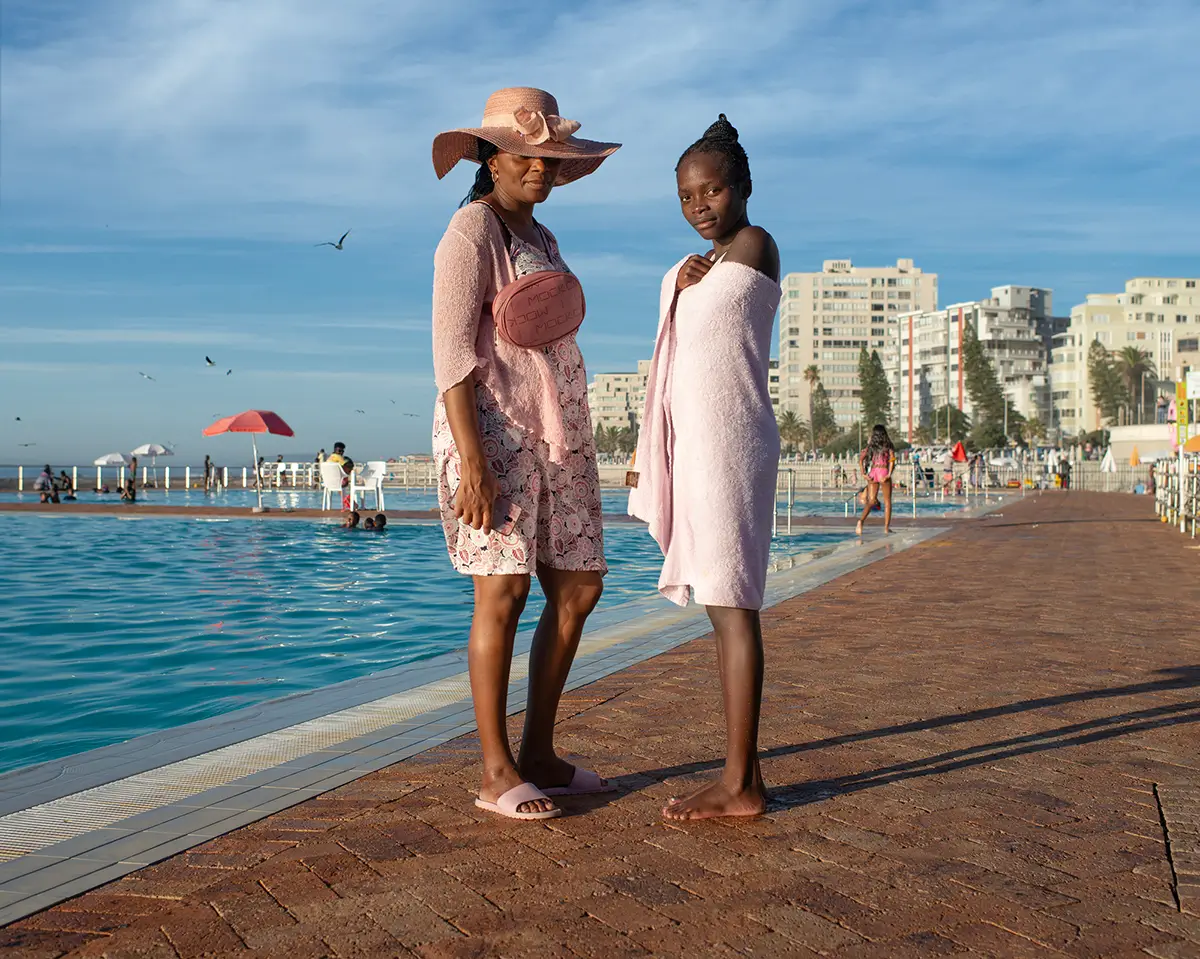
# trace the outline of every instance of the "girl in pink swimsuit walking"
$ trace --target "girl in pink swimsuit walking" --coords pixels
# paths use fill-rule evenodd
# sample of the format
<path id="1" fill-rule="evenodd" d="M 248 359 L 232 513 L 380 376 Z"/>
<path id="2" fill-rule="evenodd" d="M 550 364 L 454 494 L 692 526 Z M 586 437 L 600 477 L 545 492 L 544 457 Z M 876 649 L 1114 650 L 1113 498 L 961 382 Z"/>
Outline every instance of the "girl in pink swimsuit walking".
<path id="1" fill-rule="evenodd" d="M 889 534 L 892 514 L 892 477 L 896 464 L 895 449 L 884 425 L 878 424 L 873 429 L 866 448 L 861 451 L 859 459 L 860 473 L 865 477 L 867 484 L 863 499 L 864 510 L 857 524 L 856 533 L 861 536 L 864 523 L 877 503 L 882 492 L 884 508 L 884 532 Z"/>

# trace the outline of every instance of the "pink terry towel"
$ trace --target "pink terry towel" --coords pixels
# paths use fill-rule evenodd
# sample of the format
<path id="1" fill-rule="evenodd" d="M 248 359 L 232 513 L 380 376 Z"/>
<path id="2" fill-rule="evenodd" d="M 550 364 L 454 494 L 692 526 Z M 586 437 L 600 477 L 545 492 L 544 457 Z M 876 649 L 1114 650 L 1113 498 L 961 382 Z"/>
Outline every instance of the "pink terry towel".
<path id="1" fill-rule="evenodd" d="M 699 604 L 754 609 L 762 607 L 770 546 L 780 443 L 768 388 L 771 332 L 781 293 L 780 285 L 755 269 L 732 262 L 717 262 L 702 281 L 674 296 L 679 263 L 663 278 L 659 330 L 648 381 L 645 408 L 637 452 L 638 485 L 629 494 L 629 513 L 646 521 L 665 558 L 658 588 L 666 598 L 683 607 L 692 596 Z"/>

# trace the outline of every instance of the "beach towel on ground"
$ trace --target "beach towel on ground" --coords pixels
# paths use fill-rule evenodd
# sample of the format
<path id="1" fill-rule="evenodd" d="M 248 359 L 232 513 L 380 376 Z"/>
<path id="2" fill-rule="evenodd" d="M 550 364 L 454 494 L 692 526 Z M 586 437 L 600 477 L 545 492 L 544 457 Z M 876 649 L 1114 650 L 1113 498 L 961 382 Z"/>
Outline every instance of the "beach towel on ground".
<path id="1" fill-rule="evenodd" d="M 674 296 L 680 262 L 665 276 L 661 292 L 659 329 L 647 385 L 646 402 L 636 456 L 639 479 L 629 498 L 629 513 L 646 521 L 665 558 L 658 589 L 673 603 L 686 606 L 690 596 L 700 604 L 755 609 L 762 605 L 769 554 L 780 443 L 769 394 L 768 377 L 771 331 L 780 296 L 780 285 L 753 268 L 730 262 L 717 262 L 702 281 Z"/>

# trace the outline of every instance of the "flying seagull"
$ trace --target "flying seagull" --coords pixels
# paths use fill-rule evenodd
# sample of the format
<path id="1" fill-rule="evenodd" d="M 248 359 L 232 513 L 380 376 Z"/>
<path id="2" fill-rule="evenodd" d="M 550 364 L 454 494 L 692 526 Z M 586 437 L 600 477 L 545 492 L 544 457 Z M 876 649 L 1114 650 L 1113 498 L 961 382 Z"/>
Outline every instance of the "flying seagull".
<path id="1" fill-rule="evenodd" d="M 347 230 L 337 242 L 327 241 L 313 245 L 317 247 L 324 245 L 328 245 L 332 247 L 336 250 L 342 250 L 344 241 L 351 231 Z"/>
<path id="2" fill-rule="evenodd" d="M 215 365 L 214 361 L 206 355 L 205 360 L 207 366 L 210 367 L 216 366 Z"/>
<path id="3" fill-rule="evenodd" d="M 139 376 L 151 381 L 156 381 L 155 378 L 143 372 L 139 371 Z"/>
<path id="4" fill-rule="evenodd" d="M 233 371 L 232 369 L 228 369 L 226 375 L 225 373 L 226 376 L 230 375 Z"/>
<path id="5" fill-rule="evenodd" d="M 390 402 L 394 405 L 396 405 L 396 401 L 393 399 L 391 399 Z"/>
<path id="6" fill-rule="evenodd" d="M 20 444 L 17 444 L 21 447 L 31 447 L 36 446 L 36 443 L 24 443 Z"/>
<path id="7" fill-rule="evenodd" d="M 361 414 L 365 414 L 365 410 L 359 409 L 355 409 L 354 413 L 355 412 Z"/>
<path id="8" fill-rule="evenodd" d="M 21 417 L 18 416 L 14 418 L 16 422 L 21 422 Z"/>
<path id="9" fill-rule="evenodd" d="M 407 412 L 402 414 L 403 416 L 408 417 L 418 418 L 419 416 L 418 414 L 410 413 L 411 412 Z"/>

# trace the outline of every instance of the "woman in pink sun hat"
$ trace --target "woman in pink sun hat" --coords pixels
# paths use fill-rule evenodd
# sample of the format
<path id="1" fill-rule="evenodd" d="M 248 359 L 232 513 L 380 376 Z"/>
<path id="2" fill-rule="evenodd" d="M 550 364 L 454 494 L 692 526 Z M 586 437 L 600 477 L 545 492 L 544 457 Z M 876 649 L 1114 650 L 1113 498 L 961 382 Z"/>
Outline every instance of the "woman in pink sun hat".
<path id="1" fill-rule="evenodd" d="M 433 446 L 439 481 L 439 505 L 450 558 L 456 570 L 474 578 L 475 607 L 469 642 L 470 677 L 484 766 L 477 806 L 514 819 L 545 819 L 562 814 L 550 796 L 609 791 L 612 787 L 594 772 L 559 759 L 553 748 L 553 729 L 559 700 L 587 618 L 600 598 L 605 572 L 599 481 L 587 397 L 587 377 L 575 334 L 586 308 L 581 287 L 568 268 L 551 233 L 534 218 L 534 210 L 554 189 L 595 171 L 620 145 L 575 138 L 579 123 L 561 117 L 556 100 L 543 90 L 522 87 L 499 90 L 488 98 L 481 126 L 440 133 L 433 142 L 433 166 L 440 179 L 463 158 L 479 164 L 473 187 L 448 226 L 435 255 L 433 302 L 433 354 L 438 396 L 435 408 Z M 514 758 L 505 727 L 513 642 L 535 573 L 547 598 L 529 653 L 528 700 L 519 756 Z"/>

